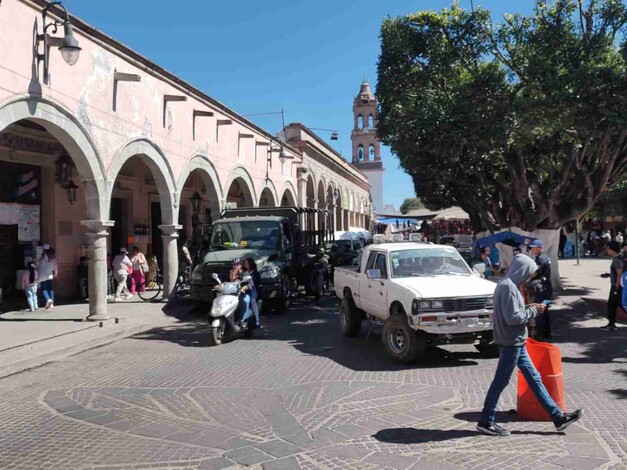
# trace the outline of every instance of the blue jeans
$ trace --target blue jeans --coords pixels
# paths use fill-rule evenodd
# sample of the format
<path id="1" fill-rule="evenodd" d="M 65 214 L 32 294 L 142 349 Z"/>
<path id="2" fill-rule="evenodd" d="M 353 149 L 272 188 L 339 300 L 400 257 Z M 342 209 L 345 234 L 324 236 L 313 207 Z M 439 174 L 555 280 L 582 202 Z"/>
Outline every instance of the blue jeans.
<path id="1" fill-rule="evenodd" d="M 251 296 L 250 304 L 250 308 L 254 314 L 255 316 L 256 321 L 256 325 L 259 326 L 259 314 L 257 302 L 258 298 L 258 294 L 256 289 L 251 290 L 250 298 Z"/>
<path id="2" fill-rule="evenodd" d="M 533 393 L 544 409 L 551 417 L 553 421 L 562 416 L 562 412 L 548 393 L 541 380 L 541 376 L 533 364 L 526 350 L 526 345 L 521 346 L 500 346 L 500 351 L 499 360 L 495 376 L 489 389 L 485 400 L 481 418 L 481 422 L 489 425 L 494 424 L 497 404 L 501 394 L 508 384 L 515 367 L 517 365 Z"/>
<path id="3" fill-rule="evenodd" d="M 247 294 L 246 294 L 240 299 L 241 303 L 243 303 L 242 310 L 243 311 L 242 316 L 240 322 L 243 322 L 242 323 L 248 319 L 250 315 L 250 303 L 251 297 Z"/>
<path id="4" fill-rule="evenodd" d="M 46 303 L 50 300 L 54 302 L 53 280 L 48 280 L 40 282 L 40 287 Z"/>
<path id="5" fill-rule="evenodd" d="M 38 301 L 37 296 L 38 284 L 33 284 L 32 286 L 28 287 L 26 287 L 25 291 L 27 299 L 27 300 L 30 310 L 34 310 L 38 308 Z"/>

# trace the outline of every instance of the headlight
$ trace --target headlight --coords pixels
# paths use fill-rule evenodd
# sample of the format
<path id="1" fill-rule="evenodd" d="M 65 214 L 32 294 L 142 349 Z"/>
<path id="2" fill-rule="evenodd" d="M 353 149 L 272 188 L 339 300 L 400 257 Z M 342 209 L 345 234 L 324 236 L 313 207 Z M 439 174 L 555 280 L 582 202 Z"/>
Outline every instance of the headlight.
<path id="1" fill-rule="evenodd" d="M 419 302 L 419 309 L 430 309 L 432 305 L 431 301 L 427 301 L 423 300 Z"/>
<path id="2" fill-rule="evenodd" d="M 494 297 L 488 297 L 486 303 L 486 308 L 493 308 L 494 306 Z"/>
<path id="3" fill-rule="evenodd" d="M 193 271 L 192 274 L 191 279 L 192 277 L 192 281 L 202 281 L 203 273 L 202 274 L 203 268 L 202 270 L 202 265 L 198 265 Z"/>
<path id="4" fill-rule="evenodd" d="M 432 308 L 435 309 L 443 309 L 444 307 L 443 301 L 432 301 Z"/>
<path id="5" fill-rule="evenodd" d="M 263 279 L 274 279 L 279 278 L 281 273 L 279 268 L 275 266 L 268 266 L 261 269 L 260 273 L 260 277 Z"/>

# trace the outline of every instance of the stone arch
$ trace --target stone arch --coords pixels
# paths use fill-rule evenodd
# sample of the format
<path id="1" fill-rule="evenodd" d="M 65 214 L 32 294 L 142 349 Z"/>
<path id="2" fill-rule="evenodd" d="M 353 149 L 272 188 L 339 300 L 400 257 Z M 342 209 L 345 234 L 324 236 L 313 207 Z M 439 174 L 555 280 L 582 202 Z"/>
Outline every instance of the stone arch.
<path id="1" fill-rule="evenodd" d="M 364 126 L 364 120 L 362 115 L 360 113 L 357 118 L 357 125 L 358 129 L 362 129 Z"/>
<path id="2" fill-rule="evenodd" d="M 276 189 L 274 185 L 271 180 L 266 180 L 262 188 L 262 189 L 258 205 L 261 207 L 276 207 L 278 204 L 278 197 Z"/>
<path id="3" fill-rule="evenodd" d="M 258 200 L 252 178 L 246 169 L 242 166 L 238 166 L 233 169 L 230 174 L 226 184 L 225 185 L 224 202 L 230 202 L 228 201 L 233 185 L 235 184 L 239 185 L 244 201 L 244 205 L 238 205 L 238 207 L 257 207 Z"/>
<path id="4" fill-rule="evenodd" d="M 364 151 L 364 146 L 361 144 L 359 144 L 357 151 L 357 157 L 359 162 L 363 162 L 365 160 Z"/>
<path id="5" fill-rule="evenodd" d="M 287 182 L 280 203 L 281 207 L 290 207 L 297 206 L 296 199 L 297 201 L 296 194 L 296 190 L 290 182 Z"/>
<path id="6" fill-rule="evenodd" d="M 13 123 L 23 120 L 32 121 L 42 126 L 61 143 L 72 159 L 80 177 L 85 193 L 87 212 L 86 217 L 91 220 L 106 220 L 108 216 L 108 207 L 104 202 L 106 191 L 105 184 L 104 169 L 95 145 L 87 131 L 71 113 L 61 105 L 47 98 L 28 96 L 17 96 L 0 106 L 0 132 Z"/>
<path id="7" fill-rule="evenodd" d="M 317 193 L 318 207 L 321 208 L 326 208 L 327 206 L 327 200 L 324 181 L 320 177 L 318 184 Z"/>
<path id="8" fill-rule="evenodd" d="M 153 142 L 143 138 L 134 140 L 126 144 L 115 155 L 107 173 L 106 194 L 107 210 L 110 205 L 112 194 L 116 179 L 124 164 L 132 157 L 139 157 L 146 165 L 150 170 L 157 186 L 161 205 L 161 211 L 162 223 L 165 225 L 173 225 L 177 223 L 178 210 L 177 193 L 174 176 L 170 165 L 167 159 L 163 153 Z"/>
<path id="9" fill-rule="evenodd" d="M 374 118 L 372 114 L 369 114 L 367 124 L 370 129 L 374 128 Z"/>
<path id="10" fill-rule="evenodd" d="M 178 180 L 176 200 L 180 203 L 181 199 L 181 195 L 188 177 L 195 171 L 198 170 L 203 180 L 209 194 L 210 202 L 209 204 L 213 221 L 220 217 L 221 205 L 224 196 L 222 187 L 216 170 L 213 164 L 207 155 L 196 155 L 188 160 Z"/>
<path id="11" fill-rule="evenodd" d="M 316 197 L 315 190 L 315 181 L 313 176 L 310 171 L 307 178 L 306 191 L 306 207 L 314 208 L 314 202 Z"/>

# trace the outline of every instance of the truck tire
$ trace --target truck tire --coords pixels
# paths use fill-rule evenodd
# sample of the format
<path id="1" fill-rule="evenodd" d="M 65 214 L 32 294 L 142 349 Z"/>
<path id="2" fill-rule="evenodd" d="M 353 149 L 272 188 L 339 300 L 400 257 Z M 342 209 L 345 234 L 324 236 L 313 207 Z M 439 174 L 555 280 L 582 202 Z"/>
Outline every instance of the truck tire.
<path id="1" fill-rule="evenodd" d="M 291 287 L 291 282 L 287 274 L 284 274 L 282 278 L 282 293 L 280 298 L 276 301 L 275 310 L 278 314 L 283 315 L 287 313 L 291 304 L 291 292 L 290 285 Z"/>
<path id="2" fill-rule="evenodd" d="M 499 350 L 498 345 L 495 344 L 493 340 L 493 336 L 491 333 L 483 340 L 474 346 L 480 354 L 485 357 L 490 358 L 499 358 Z"/>
<path id="3" fill-rule="evenodd" d="M 342 334 L 347 337 L 352 337 L 357 336 L 360 332 L 362 324 L 362 318 L 357 309 L 352 298 L 351 294 L 347 293 L 344 296 L 340 305 L 340 310 L 339 314 L 340 318 L 340 325 Z"/>
<path id="4" fill-rule="evenodd" d="M 384 347 L 389 356 L 398 362 L 406 364 L 416 360 L 427 350 L 427 341 L 424 334 L 420 334 L 410 328 L 408 324 L 406 315 L 402 313 L 403 314 L 391 315 L 384 325 L 382 336 Z"/>

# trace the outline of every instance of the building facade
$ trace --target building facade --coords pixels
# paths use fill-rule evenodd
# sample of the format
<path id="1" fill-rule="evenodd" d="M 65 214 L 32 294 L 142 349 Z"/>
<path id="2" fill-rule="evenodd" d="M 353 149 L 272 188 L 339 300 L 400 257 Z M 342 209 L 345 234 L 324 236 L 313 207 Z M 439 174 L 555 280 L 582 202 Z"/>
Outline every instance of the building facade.
<path id="1" fill-rule="evenodd" d="M 72 67 L 65 63 L 55 44 L 49 49 L 49 75 L 45 77 L 43 49 L 34 32 L 42 33 L 42 24 L 66 19 L 62 10 L 42 0 L 5 0 L 0 3 L 0 262 L 3 286 L 9 288 L 24 262 L 39 255 L 43 242 L 55 246 L 60 269 L 56 285 L 60 295 L 71 296 L 76 290 L 75 270 L 81 255 L 89 258 L 89 306 L 91 319 L 107 318 L 107 255 L 135 245 L 156 255 L 163 272 L 166 296 L 173 288 L 177 276 L 179 242 L 191 238 L 193 223 L 215 221 L 227 205 L 248 206 L 300 205 L 340 207 L 343 219 L 365 222 L 372 208 L 358 201 L 370 200 L 367 179 L 345 163 L 341 164 L 332 148 L 319 143 L 298 145 L 308 139 L 322 141 L 312 133 L 305 132 L 302 139 L 291 134 L 289 125 L 282 133 L 294 140 L 282 141 L 206 94 L 77 18 L 69 16 L 81 48 L 79 60 Z M 322 195 L 333 194 L 332 201 Z"/>
<path id="2" fill-rule="evenodd" d="M 353 104 L 354 126 L 351 136 L 352 146 L 352 165 L 367 176 L 371 189 L 372 201 L 375 212 L 381 212 L 384 206 L 383 187 L 383 176 L 384 170 L 381 159 L 380 148 L 380 143 L 376 135 L 378 102 L 368 82 L 364 80 L 357 95 L 354 99 Z"/>

